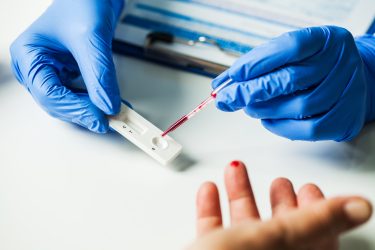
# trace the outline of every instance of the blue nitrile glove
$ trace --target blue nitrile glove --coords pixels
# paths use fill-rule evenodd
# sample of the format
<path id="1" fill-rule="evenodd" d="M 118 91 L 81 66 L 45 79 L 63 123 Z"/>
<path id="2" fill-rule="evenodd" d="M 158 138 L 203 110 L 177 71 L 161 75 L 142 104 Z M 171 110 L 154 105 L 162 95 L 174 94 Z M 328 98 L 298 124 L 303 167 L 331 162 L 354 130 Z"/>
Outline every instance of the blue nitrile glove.
<path id="1" fill-rule="evenodd" d="M 34 98 L 49 114 L 62 120 L 75 123 L 99 133 L 104 133 L 108 131 L 108 121 L 105 114 L 110 115 L 119 113 L 121 100 L 111 50 L 114 33 L 117 22 L 124 4 L 124 0 L 54 0 L 52 4 L 41 17 L 34 22 L 11 46 L 12 65 L 14 73 L 19 81 L 25 86 Z M 77 93 L 69 89 L 70 82 L 81 74 L 89 94 Z"/>
<path id="2" fill-rule="evenodd" d="M 362 36 L 355 41 L 350 33 L 342 28 L 329 26 L 308 28 L 285 34 L 265 44 L 255 48 L 241 58 L 229 69 L 213 81 L 214 89 L 229 77 L 233 79 L 234 83 L 223 89 L 217 96 L 217 107 L 224 111 L 234 111 L 242 109 L 252 117 L 261 119 L 264 127 L 275 134 L 294 140 L 328 140 L 343 141 L 350 140 L 358 134 L 366 122 L 375 119 L 375 36 Z"/>

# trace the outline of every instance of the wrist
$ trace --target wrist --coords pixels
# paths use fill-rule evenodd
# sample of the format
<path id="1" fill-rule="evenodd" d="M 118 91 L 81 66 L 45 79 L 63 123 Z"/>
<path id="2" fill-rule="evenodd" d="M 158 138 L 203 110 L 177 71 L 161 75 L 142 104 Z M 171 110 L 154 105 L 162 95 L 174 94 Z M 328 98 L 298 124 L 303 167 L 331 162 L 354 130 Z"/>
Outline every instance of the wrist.
<path id="1" fill-rule="evenodd" d="M 366 103 L 367 101 L 366 122 L 375 120 L 375 36 L 371 35 L 364 35 L 355 39 L 358 50 L 363 62 L 364 66 L 364 76 L 366 83 L 367 88 Z"/>

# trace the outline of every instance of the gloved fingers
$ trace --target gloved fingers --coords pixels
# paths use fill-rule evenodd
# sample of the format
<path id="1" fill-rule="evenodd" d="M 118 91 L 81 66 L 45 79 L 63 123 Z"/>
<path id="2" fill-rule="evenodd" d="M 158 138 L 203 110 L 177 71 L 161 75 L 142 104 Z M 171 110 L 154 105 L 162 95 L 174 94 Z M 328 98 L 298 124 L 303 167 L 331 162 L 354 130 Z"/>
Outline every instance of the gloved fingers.
<path id="1" fill-rule="evenodd" d="M 25 85 L 27 81 L 27 76 L 31 66 L 35 66 L 38 62 L 43 61 L 43 63 L 47 63 L 55 68 L 60 77 L 64 78 L 68 78 L 67 76 L 72 74 L 77 75 L 79 71 L 72 56 L 58 43 L 46 37 L 41 33 L 30 34 L 28 33 L 23 33 L 14 41 L 10 47 L 10 52 L 12 60 L 12 69 L 17 79 L 21 84 Z M 44 55 L 49 55 L 48 58 Z"/>
<path id="2" fill-rule="evenodd" d="M 72 82 L 79 77 L 80 77 L 80 71 L 78 66 L 75 60 L 72 55 L 68 52 L 53 52 L 49 49 L 45 48 L 43 48 L 43 53 L 48 53 L 50 57 L 54 59 L 50 61 L 49 59 L 48 64 L 53 67 L 61 82 L 63 86 L 68 86 L 72 85 Z"/>
<path id="3" fill-rule="evenodd" d="M 235 82 L 218 93 L 216 100 L 218 108 L 224 111 L 235 111 L 255 103 L 267 101 L 282 96 L 291 94 L 296 95 L 298 91 L 305 90 L 320 85 L 325 85 L 317 88 L 317 94 L 313 93 L 313 97 L 321 100 L 319 91 L 326 91 L 319 88 L 329 89 L 329 93 L 333 93 L 333 98 L 327 97 L 327 105 L 320 106 L 322 110 L 314 111 L 320 107 L 312 107 L 311 112 L 307 106 L 307 114 L 302 114 L 298 110 L 292 111 L 290 106 L 280 108 L 285 114 L 274 112 L 271 114 L 258 114 L 262 119 L 299 118 L 318 114 L 321 112 L 327 111 L 327 107 L 332 106 L 336 101 L 350 79 L 352 72 L 344 69 L 349 65 L 357 63 L 357 61 L 352 59 L 350 53 L 330 53 L 328 48 L 326 53 L 323 49 L 327 40 L 331 41 L 333 38 L 325 38 L 336 28 L 324 27 L 315 27 L 301 30 L 297 32 L 292 32 L 285 35 L 282 39 L 295 39 L 293 46 L 297 46 L 296 50 L 302 54 L 314 47 L 317 44 L 325 42 L 303 56 L 290 54 L 293 58 L 284 62 L 287 64 L 278 64 L 276 68 L 271 67 L 269 72 L 265 71 L 260 75 L 254 74 L 247 80 L 238 81 L 231 71 L 235 66 L 230 68 L 227 72 Z M 336 38 L 344 38 L 349 37 L 346 30 L 338 30 L 336 36 L 330 34 Z M 306 109 L 303 100 L 296 99 L 292 107 Z M 244 62 L 244 67 L 250 67 L 239 69 L 250 73 L 251 69 L 251 62 Z M 331 42 L 328 46 L 332 49 L 338 50 L 337 45 Z M 337 81 L 337 72 L 340 72 L 340 81 Z M 256 114 L 256 112 L 252 112 L 251 108 L 247 108 L 250 114 Z M 280 47 L 282 42 L 277 39 L 273 40 L 280 42 Z M 314 44 L 310 44 L 312 41 L 318 41 Z M 263 69 L 269 66 L 266 65 L 260 68 Z M 347 62 L 346 64 L 337 62 Z M 258 67 L 258 63 L 253 67 Z M 296 44 L 299 40 L 300 45 Z M 244 79 L 247 77 L 238 77 Z"/>
<path id="4" fill-rule="evenodd" d="M 228 71 L 225 71 L 223 72 L 218 76 L 214 79 L 213 80 L 211 85 L 213 89 L 215 89 L 223 83 L 229 79 Z"/>
<path id="5" fill-rule="evenodd" d="M 247 81 L 268 73 L 285 65 L 302 61 L 320 52 L 325 45 L 327 33 L 329 32 L 328 27 L 313 27 L 299 30 L 283 34 L 283 35 L 255 48 L 235 62 L 233 66 L 228 71 L 230 77 L 237 82 Z"/>
<path id="6" fill-rule="evenodd" d="M 291 66 L 283 68 L 271 73 L 252 80 L 241 82 L 236 82 L 226 87 L 217 94 L 216 102 L 219 109 L 226 111 L 233 111 L 241 109 L 251 104 L 259 102 L 263 102 L 280 96 L 284 96 L 298 91 L 306 89 L 319 84 L 322 79 L 324 79 L 326 71 L 322 70 L 317 70 L 316 67 L 309 65 L 291 65 Z"/>
<path id="7" fill-rule="evenodd" d="M 275 134 L 292 140 L 316 141 L 319 140 L 331 140 L 335 139 L 337 135 L 339 135 L 341 131 L 336 132 L 337 128 L 336 126 L 329 128 L 328 126 L 327 130 L 323 130 L 321 124 L 322 117 L 315 117 L 301 120 L 287 119 L 279 119 L 281 120 L 273 119 L 266 119 L 262 120 L 262 124 L 266 129 Z"/>
<path id="8" fill-rule="evenodd" d="M 366 100 L 359 100 L 352 97 L 352 95 L 357 95 L 358 87 L 357 85 L 350 85 L 345 91 L 341 98 L 329 112 L 313 117 L 300 120 L 292 119 L 262 119 L 262 125 L 271 132 L 280 136 L 293 140 L 301 140 L 312 141 L 325 140 L 348 141 L 355 137 L 360 131 L 365 121 L 365 113 L 361 112 L 348 112 L 349 109 L 361 111 L 365 106 Z"/>
<path id="9" fill-rule="evenodd" d="M 314 115 L 320 114 L 323 112 L 327 112 L 331 106 L 320 103 L 317 107 L 316 102 L 317 98 L 311 98 L 313 90 L 306 90 L 298 93 L 280 97 L 263 102 L 254 103 L 247 105 L 244 109 L 245 113 L 249 116 L 256 119 L 293 119 L 300 120 L 308 118 Z"/>
<path id="10" fill-rule="evenodd" d="M 362 72 L 359 67 L 354 72 L 350 71 L 340 70 L 340 80 L 338 83 L 336 77 L 326 81 L 329 83 L 319 85 L 322 89 L 318 91 L 316 96 L 322 95 L 322 100 L 320 104 L 318 100 L 308 106 L 312 107 L 314 103 L 317 106 L 327 103 L 334 103 L 328 111 L 309 118 L 300 120 L 292 119 L 266 119 L 262 120 L 264 127 L 276 134 L 294 140 L 306 140 L 311 141 L 324 140 L 347 141 L 355 137 L 361 130 L 366 119 L 366 112 L 362 111 L 366 109 L 366 85 Z M 332 101 L 330 96 L 323 96 L 328 93 L 332 93 Z M 329 84 L 331 81 L 336 84 Z M 338 97 L 338 101 L 333 101 Z M 332 76 L 337 72 L 333 72 Z"/>
<path id="11" fill-rule="evenodd" d="M 354 112 L 346 112 L 351 104 L 356 110 L 360 110 L 361 107 L 359 103 L 347 101 L 352 99 L 345 98 L 341 100 L 327 113 L 317 116 L 300 120 L 292 119 L 263 119 L 262 124 L 266 129 L 275 134 L 292 140 L 316 141 L 323 140 L 348 141 L 358 134 L 361 128 L 357 123 L 362 124 L 365 118 Z"/>
<path id="12" fill-rule="evenodd" d="M 232 111 L 247 107 L 248 113 L 262 119 L 274 119 L 293 118 L 298 119 L 322 113 L 328 110 L 338 100 L 345 88 L 351 80 L 352 72 L 343 70 L 344 65 L 340 64 L 335 66 L 340 55 L 327 57 L 325 56 L 316 56 L 303 62 L 288 66 L 254 79 L 230 85 L 219 92 L 216 99 L 218 107 L 226 111 Z M 340 72 L 340 82 L 337 82 L 337 72 Z M 300 91 L 315 87 L 311 92 Z M 339 59 L 349 61 L 348 55 Z"/>
<path id="13" fill-rule="evenodd" d="M 51 66 L 46 64 L 42 65 L 40 64 L 33 69 L 31 77 L 31 84 L 28 85 L 29 90 L 38 103 L 51 115 L 62 120 L 75 123 L 97 133 L 104 133 L 108 131 L 108 121 L 103 112 L 96 107 L 90 100 L 87 94 L 78 94 L 74 93 L 62 85 L 60 80 L 56 73 L 55 69 Z"/>
<path id="14" fill-rule="evenodd" d="M 80 41 L 74 45 L 72 53 L 78 64 L 82 76 L 88 91 L 91 101 L 101 110 L 108 115 L 112 115 L 117 114 L 120 110 L 121 101 L 114 63 L 113 61 L 110 43 L 97 35 L 91 34 L 89 38 L 85 41 Z"/>
<path id="15" fill-rule="evenodd" d="M 288 95 L 284 95 L 265 101 L 251 103 L 245 107 L 245 112 L 252 117 L 259 119 L 302 119 L 322 114 L 328 112 L 340 99 L 351 80 L 351 72 L 341 71 L 340 72 L 342 80 L 336 84 L 335 79 L 335 74 L 328 74 L 328 76 L 314 88 L 302 91 L 298 91 Z"/>

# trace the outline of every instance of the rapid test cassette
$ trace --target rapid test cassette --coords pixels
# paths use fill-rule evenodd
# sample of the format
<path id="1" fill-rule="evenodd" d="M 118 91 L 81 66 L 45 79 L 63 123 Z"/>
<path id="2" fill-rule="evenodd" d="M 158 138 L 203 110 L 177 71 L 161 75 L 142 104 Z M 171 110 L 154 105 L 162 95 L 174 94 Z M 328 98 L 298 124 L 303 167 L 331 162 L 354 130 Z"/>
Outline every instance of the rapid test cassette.
<path id="1" fill-rule="evenodd" d="M 172 162 L 182 151 L 182 146 L 169 136 L 162 137 L 163 132 L 150 122 L 130 108 L 123 104 L 122 104 L 120 113 L 118 115 L 109 117 L 109 126 L 116 131 L 149 155 L 160 163 L 166 165 Z"/>

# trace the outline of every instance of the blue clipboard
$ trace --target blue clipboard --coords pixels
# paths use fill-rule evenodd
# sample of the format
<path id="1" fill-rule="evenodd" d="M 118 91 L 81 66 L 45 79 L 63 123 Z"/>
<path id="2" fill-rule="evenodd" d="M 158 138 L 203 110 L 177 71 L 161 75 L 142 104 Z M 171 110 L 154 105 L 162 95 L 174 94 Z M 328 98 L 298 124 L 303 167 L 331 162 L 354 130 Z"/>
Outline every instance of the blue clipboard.
<path id="1" fill-rule="evenodd" d="M 215 64 L 209 62 L 205 62 L 186 57 L 187 56 L 178 55 L 153 54 L 149 54 L 149 48 L 134 45 L 120 40 L 114 39 L 113 42 L 113 51 L 116 53 L 141 59 L 177 69 L 186 71 L 210 77 L 215 77 L 225 70 L 228 66 Z M 169 34 L 162 32 L 155 31 L 156 33 L 156 38 L 162 39 L 162 42 L 170 43 L 173 42 L 173 37 L 168 37 Z M 375 18 L 367 31 L 367 34 L 375 34 Z"/>
<path id="2" fill-rule="evenodd" d="M 198 59 L 194 58 L 184 55 L 171 52 L 166 52 L 154 51 L 148 47 L 142 47 L 114 39 L 112 44 L 114 52 L 120 54 L 133 57 L 152 62 L 162 65 L 185 71 L 210 77 L 215 77 L 228 68 L 227 66 Z M 160 37 L 168 37 L 172 35 L 166 33 L 160 32 L 155 32 L 149 35 Z M 166 42 L 166 39 L 160 39 L 164 42 Z"/>

